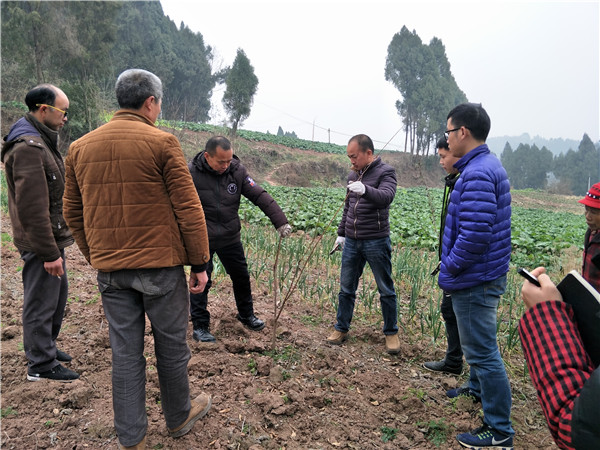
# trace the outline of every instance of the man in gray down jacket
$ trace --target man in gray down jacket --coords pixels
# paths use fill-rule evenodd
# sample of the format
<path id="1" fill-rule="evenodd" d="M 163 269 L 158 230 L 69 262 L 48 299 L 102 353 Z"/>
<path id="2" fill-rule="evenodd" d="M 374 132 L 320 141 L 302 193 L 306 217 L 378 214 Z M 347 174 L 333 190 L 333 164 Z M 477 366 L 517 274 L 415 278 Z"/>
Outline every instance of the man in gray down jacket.
<path id="1" fill-rule="evenodd" d="M 292 230 L 284 213 L 274 199 L 250 177 L 246 169 L 234 153 L 230 141 L 222 136 L 214 136 L 207 141 L 204 151 L 198 153 L 188 165 L 190 171 L 204 210 L 208 230 L 210 257 L 207 270 L 208 280 L 205 290 L 199 294 L 190 293 L 190 308 L 194 340 L 201 342 L 215 342 L 215 337 L 209 332 L 210 314 L 207 308 L 208 302 L 208 293 L 212 284 L 211 275 L 213 268 L 213 259 L 215 252 L 231 279 L 238 313 L 236 318 L 249 329 L 253 331 L 261 331 L 265 325 L 254 313 L 250 278 L 240 234 L 241 224 L 238 213 L 242 194 L 256 205 L 268 216 L 282 238 L 289 236 Z"/>
<path id="2" fill-rule="evenodd" d="M 68 295 L 68 286 L 64 249 L 73 244 L 74 240 L 63 218 L 63 195 L 65 183 L 65 170 L 63 160 L 58 150 L 59 131 L 67 121 L 69 101 L 65 93 L 54 85 L 42 84 L 27 92 L 25 99 L 29 112 L 15 123 L 6 137 L 2 148 L 1 157 L 6 173 L 9 212 L 13 231 L 13 240 L 24 262 L 22 276 L 24 292 L 23 313 L 23 344 L 28 363 L 27 379 L 34 382 L 43 379 L 65 382 L 69 382 L 79 378 L 79 374 L 63 366 L 60 362 L 71 362 L 71 356 L 57 349 L 56 342 L 62 323 Z"/>
<path id="3" fill-rule="evenodd" d="M 511 398 L 510 386 L 497 343 L 497 310 L 500 299 L 505 290 L 511 252 L 511 203 L 510 186 L 505 169 L 485 144 L 491 125 L 489 116 L 480 104 L 464 103 L 454 108 L 448 115 L 446 136 L 451 155 L 461 158 L 453 165 L 460 175 L 451 194 L 442 243 L 442 258 L 438 282 L 440 287 L 451 294 L 453 308 L 456 316 L 463 353 L 471 368 L 468 386 L 449 390 L 446 395 L 451 398 L 466 394 L 481 402 L 484 415 L 482 426 L 470 432 L 459 434 L 456 439 L 464 446 L 470 448 L 495 448 L 512 449 L 514 431 L 510 421 Z"/>
<path id="4" fill-rule="evenodd" d="M 384 163 L 379 157 L 375 157 L 373 142 L 367 135 L 359 134 L 350 139 L 347 148 L 347 153 L 353 169 L 348 178 L 347 194 L 342 217 L 338 229 L 338 235 L 335 248 L 342 249 L 342 261 L 337 316 L 337 322 L 332 333 L 326 340 L 328 344 L 339 345 L 346 340 L 352 319 L 356 297 L 356 290 L 365 265 L 368 262 L 375 278 L 380 296 L 386 352 L 397 355 L 400 351 L 397 322 L 397 299 L 391 274 L 391 247 L 389 217 L 389 208 L 396 194 L 397 180 L 394 168 Z"/>

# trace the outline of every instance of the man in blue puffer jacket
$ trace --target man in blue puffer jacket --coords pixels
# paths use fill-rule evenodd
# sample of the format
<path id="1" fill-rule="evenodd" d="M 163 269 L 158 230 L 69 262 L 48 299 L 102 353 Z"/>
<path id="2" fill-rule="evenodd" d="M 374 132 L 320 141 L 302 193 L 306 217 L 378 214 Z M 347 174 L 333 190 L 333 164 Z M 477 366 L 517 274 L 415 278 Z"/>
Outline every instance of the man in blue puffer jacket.
<path id="1" fill-rule="evenodd" d="M 464 355 L 471 368 L 471 375 L 467 386 L 447 391 L 448 398 L 466 394 L 481 400 L 484 414 L 483 425 L 476 430 L 458 435 L 457 440 L 464 446 L 470 448 L 495 448 L 512 449 L 514 431 L 510 422 L 511 390 L 503 362 L 498 349 L 496 333 L 498 303 L 505 290 L 511 252 L 511 205 L 510 186 L 505 169 L 485 144 L 491 125 L 489 116 L 480 104 L 464 103 L 454 108 L 448 115 L 446 136 L 450 152 L 459 159 L 454 166 L 461 174 L 451 195 L 443 238 L 441 267 L 438 283 L 442 289 L 451 293 Z"/>

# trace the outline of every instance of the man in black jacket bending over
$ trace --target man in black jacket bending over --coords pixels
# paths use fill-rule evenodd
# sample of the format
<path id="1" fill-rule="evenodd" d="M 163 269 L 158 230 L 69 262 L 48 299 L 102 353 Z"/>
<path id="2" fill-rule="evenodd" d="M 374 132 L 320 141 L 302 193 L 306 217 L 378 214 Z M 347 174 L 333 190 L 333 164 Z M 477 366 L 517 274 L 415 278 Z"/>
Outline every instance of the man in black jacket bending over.
<path id="1" fill-rule="evenodd" d="M 209 332 L 210 314 L 207 309 L 208 293 L 212 283 L 213 258 L 215 252 L 232 280 L 235 300 L 238 312 L 237 319 L 249 329 L 255 331 L 263 330 L 265 323 L 254 315 L 250 278 L 243 246 L 240 237 L 241 224 L 238 213 L 242 194 L 260 208 L 270 219 L 281 237 L 288 237 L 292 230 L 284 213 L 274 199 L 250 177 L 246 169 L 234 154 L 230 141 L 222 136 L 214 136 L 207 141 L 204 151 L 197 154 L 189 164 L 190 171 L 204 210 L 208 232 L 210 252 L 210 259 L 207 270 L 208 280 L 205 290 L 200 294 L 190 294 L 191 316 L 194 340 L 201 342 L 213 342 L 216 338 Z"/>

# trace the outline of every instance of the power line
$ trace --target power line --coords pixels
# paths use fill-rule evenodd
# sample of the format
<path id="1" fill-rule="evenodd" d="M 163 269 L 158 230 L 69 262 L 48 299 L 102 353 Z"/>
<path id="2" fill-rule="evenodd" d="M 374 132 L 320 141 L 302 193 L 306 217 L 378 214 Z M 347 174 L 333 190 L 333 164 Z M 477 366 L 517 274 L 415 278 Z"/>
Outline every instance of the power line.
<path id="1" fill-rule="evenodd" d="M 337 131 L 324 127 L 320 125 L 316 124 L 314 120 L 312 122 L 295 116 L 276 107 L 272 106 L 260 101 L 256 101 L 256 103 L 259 103 L 264 106 L 274 110 L 281 114 L 285 115 L 293 119 L 311 126 L 318 129 L 325 131 L 330 134 L 332 133 L 337 135 L 346 137 L 351 138 L 355 134 L 351 134 Z M 395 144 L 391 144 L 389 140 L 388 141 L 384 141 L 373 139 L 373 143 L 382 144 L 386 147 L 394 147 L 395 150 L 400 151 L 404 151 L 399 145 Z M 400 130 L 399 130 L 394 134 L 394 138 L 397 135 Z"/>

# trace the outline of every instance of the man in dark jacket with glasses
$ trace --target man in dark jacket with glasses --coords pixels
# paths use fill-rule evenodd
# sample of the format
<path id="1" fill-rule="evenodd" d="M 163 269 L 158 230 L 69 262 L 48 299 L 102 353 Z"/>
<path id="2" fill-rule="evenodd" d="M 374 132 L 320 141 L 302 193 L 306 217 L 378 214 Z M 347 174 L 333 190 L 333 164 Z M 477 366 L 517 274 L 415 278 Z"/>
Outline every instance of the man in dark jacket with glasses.
<path id="1" fill-rule="evenodd" d="M 68 285 L 64 249 L 73 244 L 74 240 L 65 222 L 62 209 L 65 178 L 65 170 L 62 157 L 58 150 L 59 131 L 67 121 L 68 98 L 62 90 L 50 84 L 42 84 L 30 90 L 24 99 L 30 111 L 13 125 L 3 144 L 1 158 L 6 171 L 9 210 L 13 231 L 13 240 L 24 262 L 22 273 L 24 292 L 23 315 L 23 343 L 28 362 L 27 380 L 34 381 L 44 379 L 66 382 L 79 378 L 79 374 L 63 366 L 60 362 L 71 362 L 71 356 L 57 349 L 56 342 L 61 327 L 68 294 Z"/>

